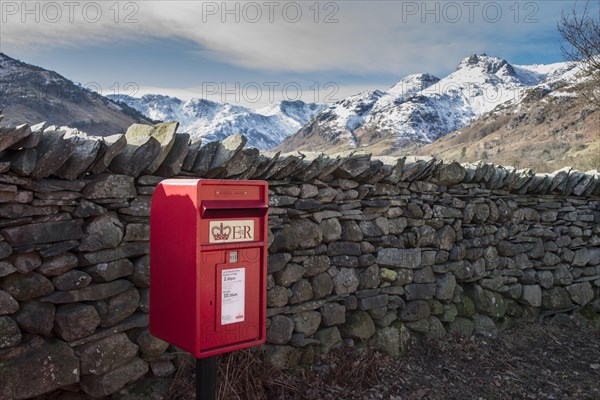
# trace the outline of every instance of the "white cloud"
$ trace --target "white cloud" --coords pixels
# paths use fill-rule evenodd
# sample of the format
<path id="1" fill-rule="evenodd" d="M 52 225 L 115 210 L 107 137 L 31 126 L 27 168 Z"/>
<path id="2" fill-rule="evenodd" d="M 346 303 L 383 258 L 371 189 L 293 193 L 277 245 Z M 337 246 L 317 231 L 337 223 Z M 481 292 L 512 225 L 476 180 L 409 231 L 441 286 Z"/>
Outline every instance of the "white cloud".
<path id="1" fill-rule="evenodd" d="M 294 72 L 308 72 L 328 70 L 353 72 L 424 72 L 424 66 L 431 66 L 433 73 L 454 67 L 460 58 L 483 49 L 494 49 L 502 39 L 510 43 L 511 38 L 554 25 L 560 14 L 559 10 L 570 2 L 533 2 L 519 3 L 519 13 L 510 8 L 513 2 L 488 1 L 476 2 L 366 1 L 323 1 L 319 2 L 259 1 L 206 2 L 194 1 L 157 1 L 119 2 L 116 8 L 114 2 L 80 2 L 70 8 L 63 2 L 49 2 L 59 5 L 56 9 L 47 6 L 48 2 L 29 2 L 1 1 L 1 50 L 9 53 L 28 47 L 86 46 L 90 43 L 136 40 L 148 37 L 180 38 L 196 42 L 203 56 L 251 69 Z M 101 12 L 97 12 L 97 5 L 101 5 Z M 155 50 L 160 57 L 161 48 Z"/>

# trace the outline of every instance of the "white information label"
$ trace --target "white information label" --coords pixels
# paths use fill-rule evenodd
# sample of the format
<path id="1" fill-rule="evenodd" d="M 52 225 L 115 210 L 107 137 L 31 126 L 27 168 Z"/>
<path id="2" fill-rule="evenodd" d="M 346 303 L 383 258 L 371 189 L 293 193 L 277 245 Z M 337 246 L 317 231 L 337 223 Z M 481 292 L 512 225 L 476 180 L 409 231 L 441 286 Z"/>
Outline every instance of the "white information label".
<path id="1" fill-rule="evenodd" d="M 235 269 L 222 269 L 221 319 L 221 325 L 243 322 L 245 318 L 245 268 L 239 268 Z"/>

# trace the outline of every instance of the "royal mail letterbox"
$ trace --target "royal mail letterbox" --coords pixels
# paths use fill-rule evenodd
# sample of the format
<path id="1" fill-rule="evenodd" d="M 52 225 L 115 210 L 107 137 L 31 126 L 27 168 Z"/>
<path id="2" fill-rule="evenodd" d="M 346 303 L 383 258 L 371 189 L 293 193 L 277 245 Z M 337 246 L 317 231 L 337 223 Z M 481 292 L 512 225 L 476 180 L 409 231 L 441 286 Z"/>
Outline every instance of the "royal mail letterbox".
<path id="1" fill-rule="evenodd" d="M 265 181 L 242 181 L 187 179 L 169 179 L 160 183 L 154 193 L 151 206 L 150 263 L 150 330 L 153 335 L 173 344 L 201 358 L 262 344 L 266 337 L 266 290 L 268 223 L 268 187 Z"/>

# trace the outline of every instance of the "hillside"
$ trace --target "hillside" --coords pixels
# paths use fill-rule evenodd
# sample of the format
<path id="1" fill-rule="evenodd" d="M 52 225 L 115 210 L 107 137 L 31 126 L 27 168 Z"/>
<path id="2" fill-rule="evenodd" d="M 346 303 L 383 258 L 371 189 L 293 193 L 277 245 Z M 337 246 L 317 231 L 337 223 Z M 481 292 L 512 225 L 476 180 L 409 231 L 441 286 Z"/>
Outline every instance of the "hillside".
<path id="1" fill-rule="evenodd" d="M 3 124 L 14 125 L 35 121 L 41 122 L 46 121 L 51 125 L 67 125 L 94 135 L 108 135 L 120 133 L 124 133 L 132 123 L 148 123 L 152 121 L 133 109 L 125 105 L 121 105 L 97 93 L 87 90 L 55 72 L 22 62 L 0 53 L 0 107 L 4 116 Z"/>
<path id="2" fill-rule="evenodd" d="M 501 109 L 485 115 L 477 121 L 426 146 L 416 150 L 418 155 L 434 155 L 441 158 L 457 160 L 463 162 L 481 160 L 498 164 L 532 168 L 541 172 L 554 170 L 569 165 L 581 170 L 600 169 L 600 111 L 576 96 L 577 86 L 557 88 L 553 90 L 541 88 L 529 91 L 520 104 L 509 104 Z"/>

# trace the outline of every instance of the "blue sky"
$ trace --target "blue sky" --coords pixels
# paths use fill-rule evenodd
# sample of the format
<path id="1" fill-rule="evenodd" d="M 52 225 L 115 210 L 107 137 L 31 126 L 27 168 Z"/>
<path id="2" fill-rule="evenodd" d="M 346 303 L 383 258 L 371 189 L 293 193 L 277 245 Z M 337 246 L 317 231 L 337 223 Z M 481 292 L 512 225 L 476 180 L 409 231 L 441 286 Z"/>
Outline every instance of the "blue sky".
<path id="1" fill-rule="evenodd" d="M 54 70 L 75 81 L 96 88 L 104 94 L 119 93 L 139 95 L 150 92 L 188 97 L 199 97 L 256 107 L 263 106 L 273 100 L 301 98 L 307 101 L 333 101 L 365 89 L 385 89 L 408 74 L 422 72 L 443 76 L 452 71 L 465 56 L 482 52 L 503 58 L 514 64 L 552 63 L 563 61 L 556 26 L 562 11 L 571 9 L 575 2 L 558 0 L 526 1 L 369 1 L 362 0 L 322 1 L 144 1 L 49 2 L 0 1 L 0 3 L 0 51 L 27 62 Z M 593 12 L 598 12 L 598 0 L 590 2 Z"/>

